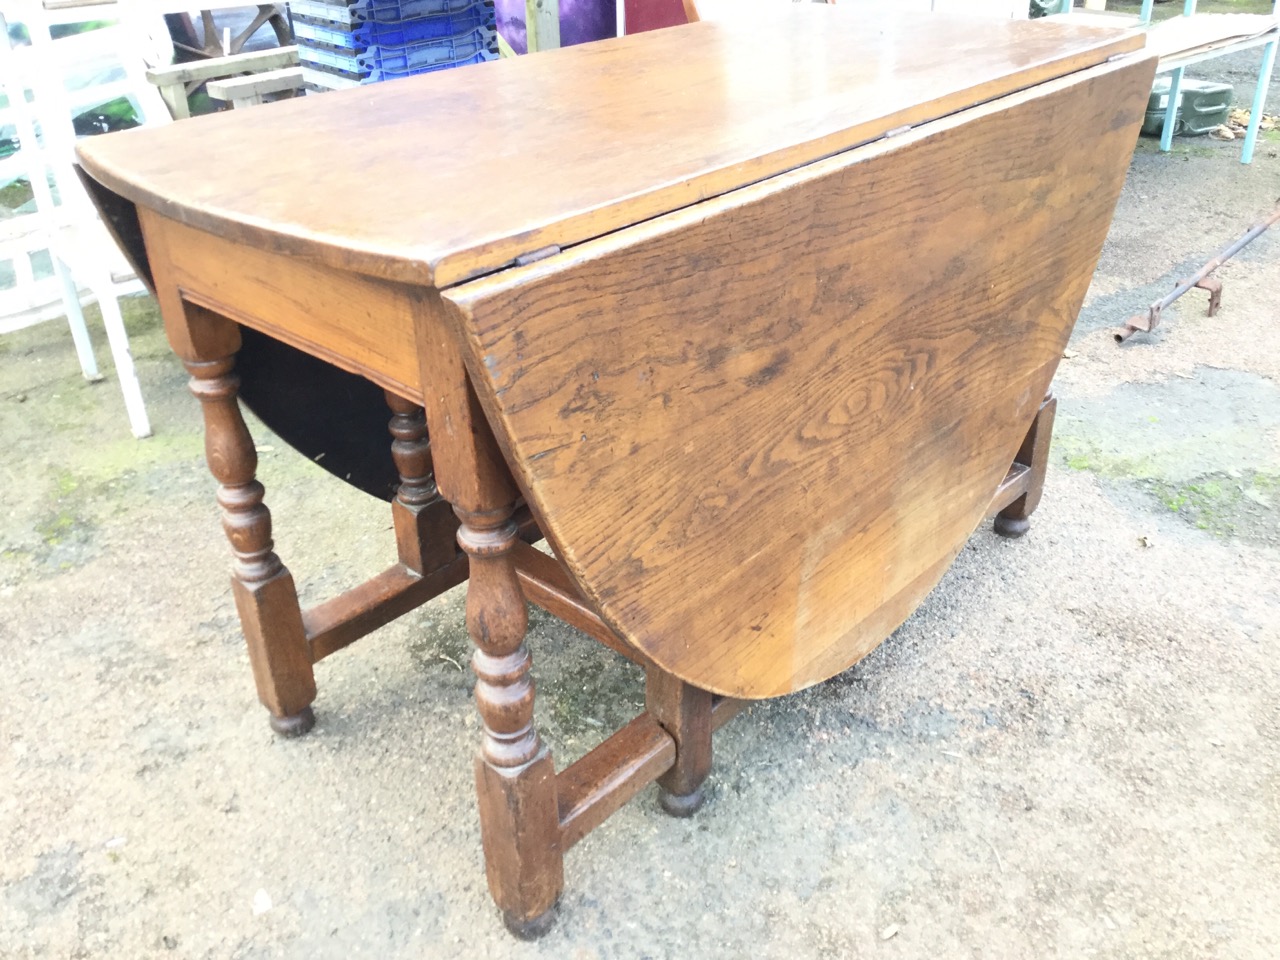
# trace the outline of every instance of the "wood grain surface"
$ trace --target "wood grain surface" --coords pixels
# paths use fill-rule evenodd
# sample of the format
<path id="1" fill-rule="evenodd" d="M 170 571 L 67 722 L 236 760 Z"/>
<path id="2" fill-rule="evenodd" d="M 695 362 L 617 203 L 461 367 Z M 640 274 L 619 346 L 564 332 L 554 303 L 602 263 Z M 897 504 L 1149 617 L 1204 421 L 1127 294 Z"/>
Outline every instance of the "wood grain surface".
<path id="1" fill-rule="evenodd" d="M 82 165 L 95 180 L 138 204 L 239 243 L 380 277 L 441 287 L 496 269 L 549 245 L 565 246 L 668 212 L 870 141 L 904 125 L 921 123 L 1142 47 L 1140 33 L 1061 22 L 976 20 L 921 14 L 876 19 L 838 6 L 781 4 L 776 11 L 731 21 L 706 22 L 326 94 L 88 139 L 79 147 Z"/>
<path id="2" fill-rule="evenodd" d="M 533 263 L 445 291 L 482 404 L 543 528 L 586 595 L 621 636 L 666 670 L 694 685 L 736 698 L 776 696 L 824 680 L 863 656 L 902 621 L 933 587 L 982 517 L 1040 405 L 1087 288 L 1121 188 L 1155 69 L 1150 57 L 1127 58 L 1002 99 Z"/>

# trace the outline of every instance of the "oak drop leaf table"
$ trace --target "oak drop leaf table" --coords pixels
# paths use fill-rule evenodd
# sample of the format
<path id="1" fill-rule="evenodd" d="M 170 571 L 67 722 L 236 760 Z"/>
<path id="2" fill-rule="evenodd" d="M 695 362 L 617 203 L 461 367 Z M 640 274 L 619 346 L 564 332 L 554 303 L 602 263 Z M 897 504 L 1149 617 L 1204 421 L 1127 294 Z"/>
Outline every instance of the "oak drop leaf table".
<path id="1" fill-rule="evenodd" d="M 1102 247 L 1145 107 L 1155 65 L 1137 33 L 1063 23 L 854 16 L 838 7 L 799 5 L 738 22 L 710 22 L 93 139 L 81 147 L 81 168 L 104 217 L 158 297 L 170 342 L 189 370 L 206 418 L 207 455 L 235 558 L 233 586 L 261 698 L 284 733 L 309 726 L 315 661 L 469 576 L 466 613 L 484 735 L 475 767 L 489 887 L 510 929 L 525 936 L 546 928 L 563 884 L 562 853 L 653 780 L 669 813 L 692 814 L 711 764 L 711 734 L 744 700 L 784 695 L 829 678 L 867 654 L 921 603 L 983 517 L 996 512 L 998 532 L 1020 535 L 1040 496 L 1054 404 L 1044 399 Z M 355 375 L 387 393 L 399 486 L 393 505 L 399 562 L 371 582 L 305 613 L 274 547 L 251 442 L 237 403 L 236 355 L 242 344 L 314 359 L 313 402 L 288 411 L 288 423 L 365 430 L 326 377 Z M 525 601 L 539 603 L 646 668 L 646 711 L 559 774 L 534 726 Z M 257 386 L 294 367 L 254 365 Z M 544 535 L 555 556 L 528 545 Z"/>

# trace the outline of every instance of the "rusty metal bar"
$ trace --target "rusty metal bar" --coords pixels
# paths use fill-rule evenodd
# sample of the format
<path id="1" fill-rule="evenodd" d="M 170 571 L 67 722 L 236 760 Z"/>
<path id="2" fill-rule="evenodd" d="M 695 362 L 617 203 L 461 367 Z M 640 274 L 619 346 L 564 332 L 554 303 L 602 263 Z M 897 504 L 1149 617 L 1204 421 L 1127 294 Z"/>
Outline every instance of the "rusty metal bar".
<path id="1" fill-rule="evenodd" d="M 1208 316 L 1215 316 L 1220 305 L 1222 285 L 1220 281 L 1210 278 L 1210 274 L 1246 246 L 1280 220 L 1280 205 L 1270 216 L 1252 225 L 1243 235 L 1206 264 L 1191 277 L 1179 282 L 1173 291 L 1165 297 L 1151 304 L 1146 315 L 1138 315 L 1129 319 L 1123 327 L 1116 330 L 1114 336 L 1117 343 L 1123 343 L 1136 332 L 1152 332 L 1160 322 L 1162 310 L 1193 288 L 1206 289 L 1210 294 Z"/>

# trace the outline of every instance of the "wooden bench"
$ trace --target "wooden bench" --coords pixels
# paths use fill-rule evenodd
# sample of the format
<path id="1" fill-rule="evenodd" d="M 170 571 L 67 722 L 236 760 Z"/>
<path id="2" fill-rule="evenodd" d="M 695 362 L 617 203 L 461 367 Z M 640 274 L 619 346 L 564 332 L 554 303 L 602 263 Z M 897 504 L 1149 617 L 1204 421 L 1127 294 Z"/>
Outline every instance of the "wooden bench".
<path id="1" fill-rule="evenodd" d="M 230 103 L 234 109 L 264 103 L 265 96 L 297 90 L 303 85 L 303 70 L 299 65 L 249 75 L 209 81 L 206 89 L 211 98 Z"/>
<path id="2" fill-rule="evenodd" d="M 296 45 L 166 66 L 150 68 L 146 71 L 147 80 L 156 85 L 174 119 L 184 119 L 190 117 L 187 86 L 243 74 L 269 72 L 296 66 L 299 61 Z"/>

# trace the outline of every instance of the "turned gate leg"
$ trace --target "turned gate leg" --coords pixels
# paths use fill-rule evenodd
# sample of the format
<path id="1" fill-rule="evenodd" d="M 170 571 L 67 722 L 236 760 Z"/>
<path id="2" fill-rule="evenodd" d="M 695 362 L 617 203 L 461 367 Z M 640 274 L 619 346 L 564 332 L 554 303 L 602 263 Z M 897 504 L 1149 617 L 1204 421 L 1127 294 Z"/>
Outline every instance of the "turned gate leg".
<path id="1" fill-rule="evenodd" d="M 440 495 L 435 481 L 427 427 L 423 408 L 387 390 L 386 401 L 393 414 L 388 427 L 393 438 L 392 455 L 401 481 L 392 504 L 393 523 L 400 562 L 413 571 L 425 575 L 449 563 L 457 553 L 456 534 L 458 523 L 451 507 Z"/>
<path id="2" fill-rule="evenodd" d="M 510 932 L 523 939 L 534 939 L 549 929 L 564 880 L 554 763 L 533 724 L 534 686 L 530 674 L 531 658 L 524 641 L 527 625 L 527 608 L 509 552 L 518 540 L 518 527 L 512 519 L 514 503 L 491 511 L 471 512 L 455 508 L 462 524 L 456 537 L 471 562 L 466 604 L 466 623 L 475 647 L 472 664 L 476 676 L 475 697 L 484 728 L 476 772 L 482 840 L 490 889 Z"/>
<path id="3" fill-rule="evenodd" d="M 206 457 L 210 471 L 220 484 L 217 496 L 224 528 L 234 555 L 232 586 L 260 700 L 271 712 L 270 725 L 281 736 L 302 735 L 315 724 L 311 705 L 316 693 L 313 667 L 293 578 L 273 550 L 270 512 L 263 502 L 264 488 L 255 478 L 258 457 L 237 401 L 239 378 L 233 374 L 234 354 L 214 360 L 184 362 L 192 377 L 189 388 L 201 402 L 204 416 Z"/>
<path id="4" fill-rule="evenodd" d="M 689 817 L 702 807 L 705 797 L 702 786 L 711 769 L 712 761 L 712 716 L 713 694 L 694 687 L 652 666 L 646 675 L 646 710 L 672 736 L 676 744 L 676 763 L 658 779 L 660 807 L 674 817 Z"/>
<path id="5" fill-rule="evenodd" d="M 1031 472 L 1027 492 L 997 514 L 994 521 L 995 533 L 1010 538 L 1022 537 L 1029 529 L 1029 518 L 1039 504 L 1043 491 L 1057 400 L 1050 391 L 1045 397 L 1015 458 L 1016 462 L 1027 465 Z"/>

